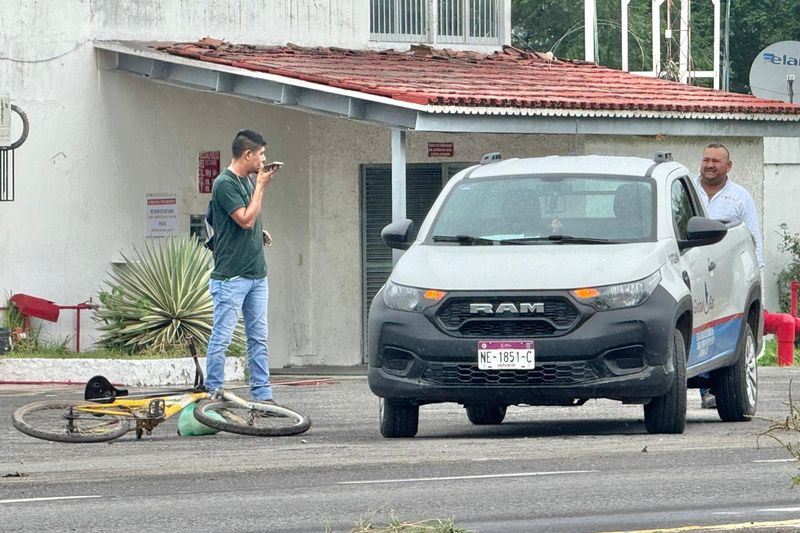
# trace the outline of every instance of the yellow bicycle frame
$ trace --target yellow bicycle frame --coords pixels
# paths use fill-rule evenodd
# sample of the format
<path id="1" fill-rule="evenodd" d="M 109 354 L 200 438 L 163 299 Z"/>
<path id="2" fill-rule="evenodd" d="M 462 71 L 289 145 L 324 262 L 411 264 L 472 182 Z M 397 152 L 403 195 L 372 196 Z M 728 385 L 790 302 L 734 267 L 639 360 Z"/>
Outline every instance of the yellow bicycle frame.
<path id="1" fill-rule="evenodd" d="M 117 417 L 125 417 L 138 419 L 149 418 L 149 407 L 153 400 L 163 400 L 165 405 L 163 416 L 159 417 L 162 421 L 169 418 L 191 404 L 210 397 L 207 392 L 191 392 L 180 394 L 166 394 L 162 396 L 149 396 L 145 398 L 117 398 L 112 402 L 106 404 L 96 403 L 84 403 L 73 406 L 75 411 L 97 415 L 105 415 Z"/>

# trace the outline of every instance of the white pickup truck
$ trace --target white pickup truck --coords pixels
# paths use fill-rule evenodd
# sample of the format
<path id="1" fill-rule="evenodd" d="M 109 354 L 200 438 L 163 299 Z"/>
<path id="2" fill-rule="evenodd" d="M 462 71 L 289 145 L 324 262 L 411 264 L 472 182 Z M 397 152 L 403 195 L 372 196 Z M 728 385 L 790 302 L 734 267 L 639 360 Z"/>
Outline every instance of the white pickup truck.
<path id="1" fill-rule="evenodd" d="M 755 415 L 757 395 L 756 355 L 761 345 L 762 317 L 761 289 L 752 236 L 743 224 L 707 219 L 690 172 L 667 153 L 659 153 L 654 160 L 633 157 L 579 156 L 500 160 L 497 155 L 485 156 L 482 164 L 463 170 L 448 182 L 416 234 L 410 219 L 390 224 L 381 233 L 386 244 L 405 251 L 371 306 L 368 323 L 369 386 L 382 399 L 381 432 L 386 437 L 411 437 L 417 433 L 420 404 L 454 401 L 464 405 L 473 424 L 500 424 L 509 405 L 580 405 L 592 398 L 607 398 L 644 406 L 645 428 L 652 433 L 681 433 L 685 429 L 687 388 L 708 386 L 715 392 L 718 412 L 724 421 L 744 421 Z"/>

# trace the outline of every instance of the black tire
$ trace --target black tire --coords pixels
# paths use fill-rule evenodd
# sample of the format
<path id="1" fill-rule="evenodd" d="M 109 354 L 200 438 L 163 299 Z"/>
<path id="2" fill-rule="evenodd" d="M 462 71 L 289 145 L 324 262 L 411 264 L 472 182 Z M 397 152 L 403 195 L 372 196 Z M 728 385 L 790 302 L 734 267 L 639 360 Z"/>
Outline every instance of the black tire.
<path id="1" fill-rule="evenodd" d="M 756 342 L 750 325 L 745 323 L 745 331 L 736 362 L 733 366 L 720 369 L 713 372 L 713 391 L 716 398 L 717 408 L 720 418 L 724 421 L 748 421 L 756 414 L 758 388 Z"/>
<path id="2" fill-rule="evenodd" d="M 683 335 L 677 328 L 673 334 L 671 346 L 671 355 L 674 366 L 674 380 L 668 391 L 661 396 L 651 399 L 649 403 L 644 405 L 644 421 L 648 433 L 667 433 L 676 434 L 683 433 L 685 429 L 687 396 L 686 359 L 686 352 Z"/>
<path id="3" fill-rule="evenodd" d="M 465 406 L 468 418 L 471 423 L 475 425 L 497 425 L 502 423 L 506 414 L 507 406 L 494 404 L 471 404 Z"/>
<path id="4" fill-rule="evenodd" d="M 98 406 L 90 402 L 50 401 L 44 401 L 26 404 L 16 410 L 11 417 L 15 428 L 29 436 L 51 441 L 74 443 L 88 443 L 109 441 L 120 437 L 130 430 L 130 419 L 108 415 L 98 416 L 93 414 L 74 410 L 76 407 L 87 405 Z"/>
<path id="5" fill-rule="evenodd" d="M 205 400 L 198 403 L 194 411 L 195 418 L 200 422 L 215 429 L 232 433 L 255 436 L 287 436 L 300 434 L 308 430 L 312 424 L 310 418 L 296 410 L 270 403 L 251 402 L 245 407 L 233 402 L 224 400 Z"/>
<path id="6" fill-rule="evenodd" d="M 419 411 L 419 406 L 411 403 L 391 400 L 383 400 L 382 405 L 380 427 L 381 434 L 386 438 L 403 438 L 414 437 L 418 431 Z"/>

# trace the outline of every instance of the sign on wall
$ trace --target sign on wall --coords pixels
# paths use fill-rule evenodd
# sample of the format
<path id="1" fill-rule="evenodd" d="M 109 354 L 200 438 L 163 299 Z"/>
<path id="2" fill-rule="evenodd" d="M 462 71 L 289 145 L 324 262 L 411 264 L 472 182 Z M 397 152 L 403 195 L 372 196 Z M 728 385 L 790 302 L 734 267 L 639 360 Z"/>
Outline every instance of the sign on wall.
<path id="1" fill-rule="evenodd" d="M 199 152 L 198 165 L 198 189 L 199 193 L 212 193 L 213 180 L 220 174 L 220 151 Z"/>
<path id="2" fill-rule="evenodd" d="M 177 219 L 178 215 L 177 202 L 177 196 L 174 194 L 147 194 L 146 207 L 146 237 L 163 237 L 177 234 Z"/>
<path id="3" fill-rule="evenodd" d="M 10 97 L 6 96 L 0 95 L 0 146 L 5 146 L 9 145 L 11 141 L 10 136 L 11 114 Z"/>
<path id="4" fill-rule="evenodd" d="M 454 142 L 428 142 L 428 157 L 454 157 Z"/>

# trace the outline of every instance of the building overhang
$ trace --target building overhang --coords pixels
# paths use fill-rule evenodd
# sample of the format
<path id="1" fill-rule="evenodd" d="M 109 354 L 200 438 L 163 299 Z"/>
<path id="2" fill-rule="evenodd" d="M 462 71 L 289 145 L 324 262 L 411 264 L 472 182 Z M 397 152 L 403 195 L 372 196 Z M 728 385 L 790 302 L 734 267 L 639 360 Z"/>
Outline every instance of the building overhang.
<path id="1" fill-rule="evenodd" d="M 800 137 L 800 115 L 661 111 L 560 109 L 457 106 L 420 104 L 294 78 L 173 55 L 153 49 L 148 42 L 97 41 L 93 44 L 99 55 L 99 68 L 147 79 L 160 84 L 230 96 L 304 112 L 332 116 L 393 129 L 427 132 L 536 134 L 651 135 L 718 137 Z"/>

